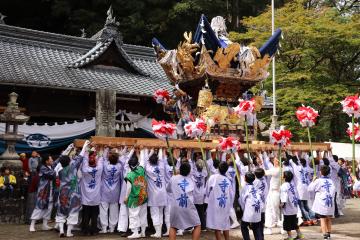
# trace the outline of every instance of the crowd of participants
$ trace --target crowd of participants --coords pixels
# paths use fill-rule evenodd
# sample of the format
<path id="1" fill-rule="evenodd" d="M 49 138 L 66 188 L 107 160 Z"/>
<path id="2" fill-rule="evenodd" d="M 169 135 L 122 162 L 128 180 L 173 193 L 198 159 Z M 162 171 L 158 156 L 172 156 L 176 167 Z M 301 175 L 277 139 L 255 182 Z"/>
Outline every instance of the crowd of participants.
<path id="1" fill-rule="evenodd" d="M 39 156 L 35 151 L 27 161 L 30 174 L 23 177 L 30 180 L 28 197 L 30 232 L 36 232 L 36 223 L 42 219 L 42 230 L 52 229 L 48 224 L 54 211 L 56 227 L 61 237 L 73 237 L 73 229 L 79 229 L 83 235 L 117 232 L 129 238 L 144 238 L 147 233 L 146 229 L 151 225 L 155 233 L 149 236 L 156 238 L 167 236 L 172 240 L 190 230 L 193 239 L 200 239 L 202 231 L 213 230 L 217 240 L 230 239 L 229 230 L 240 227 L 244 240 L 250 240 L 249 231 L 251 230 L 256 240 L 264 239 L 264 234 L 272 234 L 272 228 L 281 227 L 289 240 L 294 239 L 305 239 L 299 227 L 320 224 L 324 239 L 331 239 L 331 218 L 343 215 L 345 200 L 354 194 L 353 179 L 347 163 L 330 152 L 317 153 L 315 166 L 316 176 L 308 153 L 302 152 L 287 152 L 282 154 L 282 167 L 276 153 L 265 149 L 249 155 L 241 151 L 235 153 L 235 165 L 230 154 L 207 150 L 205 162 L 200 153 L 190 149 L 174 149 L 174 164 L 165 149 L 148 149 L 141 146 L 115 148 L 91 146 L 87 140 L 81 149 L 76 149 L 72 144 L 54 161 L 50 155 Z M 0 187 L 2 192 L 10 188 L 13 177 L 6 168 L 0 179 Z"/>

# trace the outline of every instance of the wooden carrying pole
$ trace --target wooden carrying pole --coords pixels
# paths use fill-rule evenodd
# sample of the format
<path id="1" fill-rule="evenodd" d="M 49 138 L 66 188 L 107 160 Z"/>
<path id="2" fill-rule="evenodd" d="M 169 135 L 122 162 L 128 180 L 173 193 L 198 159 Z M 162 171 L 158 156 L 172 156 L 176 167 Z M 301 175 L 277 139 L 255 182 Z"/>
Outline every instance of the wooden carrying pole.
<path id="1" fill-rule="evenodd" d="M 132 138 L 110 137 L 103 137 L 93 136 L 90 141 L 95 145 L 106 145 L 111 147 L 130 146 L 142 146 L 148 148 L 167 148 L 166 142 L 158 139 L 152 138 Z M 199 141 L 193 140 L 169 140 L 170 145 L 174 149 L 184 148 L 185 149 L 200 149 Z M 260 150 L 272 150 L 277 151 L 279 147 L 272 144 L 257 141 L 249 144 L 249 148 L 252 152 Z M 293 143 L 285 148 L 290 151 L 294 150 L 299 151 L 310 151 L 310 145 L 307 143 Z M 317 151 L 327 151 L 331 149 L 330 143 L 312 143 L 312 150 Z M 214 141 L 212 142 L 202 142 L 202 147 L 205 149 L 217 149 L 218 145 L 218 142 Z M 78 139 L 74 141 L 76 147 L 81 147 L 85 140 Z M 245 150 L 246 148 L 245 143 L 240 149 Z"/>

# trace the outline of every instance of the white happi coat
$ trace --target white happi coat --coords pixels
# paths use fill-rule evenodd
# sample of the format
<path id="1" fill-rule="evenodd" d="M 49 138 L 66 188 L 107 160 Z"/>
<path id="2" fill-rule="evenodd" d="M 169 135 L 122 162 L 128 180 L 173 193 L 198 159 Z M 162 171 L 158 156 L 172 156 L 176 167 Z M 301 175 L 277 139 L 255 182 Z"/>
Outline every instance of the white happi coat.
<path id="1" fill-rule="evenodd" d="M 103 169 L 103 157 L 98 158 L 97 165 L 94 167 L 90 167 L 88 163 L 88 157 L 85 157 L 82 164 L 81 169 L 82 177 L 80 182 L 81 196 L 82 203 L 83 205 L 94 206 L 99 205 L 101 200 L 101 180 Z"/>
<path id="2" fill-rule="evenodd" d="M 130 172 L 130 168 L 128 164 L 129 159 L 131 158 L 134 153 L 134 149 L 130 150 L 130 152 L 126 153 L 124 153 L 120 158 L 120 162 L 123 167 L 122 169 L 121 182 L 121 186 L 123 186 L 121 189 L 119 201 L 119 204 L 124 204 L 124 201 L 126 197 L 127 188 L 126 185 L 125 176 Z"/>
<path id="3" fill-rule="evenodd" d="M 266 203 L 266 199 L 268 194 L 269 188 L 267 182 L 267 178 L 266 180 L 265 176 L 260 179 L 255 179 L 253 183 L 254 186 L 260 195 L 262 201 L 264 205 L 265 206 Z M 262 211 L 263 212 L 265 212 L 265 207 L 264 208 L 263 206 Z"/>
<path id="4" fill-rule="evenodd" d="M 294 170 L 294 177 L 296 180 L 296 186 L 299 197 L 299 200 L 309 200 L 309 196 L 308 187 L 310 183 L 311 179 L 311 175 L 313 171 L 314 170 L 310 169 L 307 165 L 305 167 L 301 165 L 302 164 L 296 165 L 291 159 L 290 162 Z"/>
<path id="5" fill-rule="evenodd" d="M 121 177 L 123 169 L 123 165 L 120 163 L 118 163 L 114 165 L 110 164 L 110 163 L 107 158 L 105 158 L 103 171 L 101 187 L 101 202 L 110 203 L 118 203 L 120 197 L 120 193 L 121 187 L 123 187 L 121 184 Z"/>
<path id="6" fill-rule="evenodd" d="M 259 193 L 253 184 L 246 184 L 241 190 L 240 192 L 239 203 L 243 211 L 242 221 L 250 223 L 257 223 L 261 221 L 261 215 L 262 209 L 264 206 Z"/>
<path id="7" fill-rule="evenodd" d="M 185 229 L 196 226 L 201 225 L 200 220 L 194 202 L 193 194 L 194 188 L 194 184 L 190 176 L 185 177 L 180 175 L 176 175 L 171 178 L 169 183 L 167 186 L 167 192 L 171 193 L 170 204 L 170 226 L 177 229 Z"/>
<path id="8" fill-rule="evenodd" d="M 200 171 L 198 171 L 194 162 L 195 161 L 190 160 L 191 168 L 191 177 L 195 185 L 194 186 L 194 193 L 193 191 L 194 199 L 194 204 L 203 204 L 204 202 L 205 197 L 206 193 L 205 194 L 206 188 L 206 183 L 207 171 L 205 165 L 204 168 Z"/>
<path id="9" fill-rule="evenodd" d="M 164 159 L 162 155 L 162 150 L 159 150 L 158 159 L 158 163 L 154 165 L 150 164 L 149 158 L 153 152 L 149 154 L 147 149 L 141 150 L 141 160 L 140 165 L 143 165 L 145 169 L 147 183 L 148 201 L 148 206 L 153 207 L 159 207 L 166 206 L 167 204 L 166 184 L 165 179 L 165 173 L 166 175 L 165 168 Z"/>
<path id="10" fill-rule="evenodd" d="M 230 229 L 230 211 L 233 206 L 232 202 L 230 200 L 234 198 L 230 180 L 227 177 L 220 174 L 215 174 L 210 177 L 208 181 L 206 190 L 208 207 L 207 206 L 206 222 L 206 226 L 211 229 L 218 230 L 222 230 L 222 231 Z"/>
<path id="11" fill-rule="evenodd" d="M 298 194 L 295 185 L 292 183 L 286 182 L 282 184 L 280 190 L 280 199 L 281 203 L 284 203 L 284 205 L 282 209 L 283 215 L 296 215 L 298 211 Z"/>
<path id="12" fill-rule="evenodd" d="M 318 214 L 326 216 L 333 216 L 335 208 L 334 198 L 335 196 L 335 186 L 332 180 L 328 177 L 322 177 L 318 179 L 317 179 L 310 184 L 308 188 L 309 193 L 310 192 L 314 192 L 315 194 L 315 199 L 312 207 L 312 211 Z"/>

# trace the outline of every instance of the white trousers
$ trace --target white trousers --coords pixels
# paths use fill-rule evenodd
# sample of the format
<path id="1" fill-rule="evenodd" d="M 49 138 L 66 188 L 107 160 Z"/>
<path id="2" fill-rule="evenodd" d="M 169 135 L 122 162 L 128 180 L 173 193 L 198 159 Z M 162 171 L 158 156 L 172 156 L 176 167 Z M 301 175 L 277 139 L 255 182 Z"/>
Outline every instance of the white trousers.
<path id="1" fill-rule="evenodd" d="M 41 219 L 50 220 L 51 216 L 51 214 L 53 206 L 53 202 L 49 202 L 48 208 L 43 210 L 36 208 L 34 209 L 31 216 L 31 220 L 39 220 Z"/>
<path id="2" fill-rule="evenodd" d="M 140 227 L 146 227 L 148 226 L 147 221 L 147 204 L 144 204 L 135 208 L 129 208 L 129 228 L 132 229 L 136 229 Z"/>
<path id="3" fill-rule="evenodd" d="M 56 223 L 65 223 L 65 222 L 69 225 L 74 225 L 78 224 L 79 212 L 74 212 L 76 213 L 71 213 L 67 216 L 61 215 L 56 215 L 56 219 L 55 217 Z"/>
<path id="4" fill-rule="evenodd" d="M 164 211 L 164 207 L 155 207 L 151 206 L 150 209 L 151 217 L 154 226 L 162 226 L 163 222 Z"/>
<path id="5" fill-rule="evenodd" d="M 127 232 L 128 226 L 128 222 L 129 214 L 128 207 L 124 204 L 120 204 L 119 218 L 118 221 L 118 231 L 121 232 Z"/>
<path id="6" fill-rule="evenodd" d="M 165 219 L 165 223 L 167 228 L 170 228 L 170 205 L 166 206 L 164 209 Z"/>
<path id="7" fill-rule="evenodd" d="M 265 227 L 270 228 L 275 227 L 279 221 L 280 219 L 280 196 L 279 191 L 274 190 L 270 190 L 268 194 L 267 199 L 265 213 Z"/>
<path id="8" fill-rule="evenodd" d="M 108 225 L 110 227 L 108 228 L 114 229 L 118 221 L 119 217 L 119 204 L 117 203 L 111 203 L 101 202 L 99 207 L 99 211 L 100 221 L 102 229 L 107 229 Z"/>

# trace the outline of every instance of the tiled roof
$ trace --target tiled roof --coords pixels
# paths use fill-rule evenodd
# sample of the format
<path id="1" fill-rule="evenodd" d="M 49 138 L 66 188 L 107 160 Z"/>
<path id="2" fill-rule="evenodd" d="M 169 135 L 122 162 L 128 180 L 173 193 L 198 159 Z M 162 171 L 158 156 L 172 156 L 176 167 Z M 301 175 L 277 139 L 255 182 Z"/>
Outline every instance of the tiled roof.
<path id="1" fill-rule="evenodd" d="M 29 86 L 94 91 L 98 89 L 115 89 L 118 93 L 151 96 L 156 89 L 163 88 L 170 90 L 172 88 L 162 68 L 157 62 L 152 48 L 125 44 L 121 44 L 121 49 L 130 60 L 130 64 L 135 64 L 134 68 L 139 69 L 138 73 L 134 73 L 118 67 L 91 65 L 85 66 L 87 61 L 92 61 L 100 55 L 107 49 L 106 42 L 102 44 L 95 39 L 83 38 L 44 32 L 0 24 L 0 84 Z M 93 54 L 97 51 L 97 56 Z"/>

